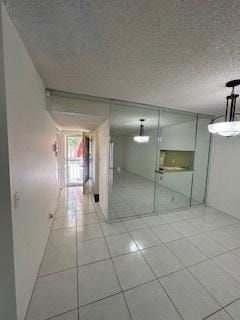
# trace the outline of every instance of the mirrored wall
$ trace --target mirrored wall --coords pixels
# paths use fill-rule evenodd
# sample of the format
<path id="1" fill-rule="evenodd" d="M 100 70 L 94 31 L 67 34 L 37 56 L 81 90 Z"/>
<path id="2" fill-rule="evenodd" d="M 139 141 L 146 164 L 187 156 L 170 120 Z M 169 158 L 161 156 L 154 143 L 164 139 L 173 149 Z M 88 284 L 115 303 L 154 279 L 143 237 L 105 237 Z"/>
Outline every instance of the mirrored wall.
<path id="1" fill-rule="evenodd" d="M 114 101 L 111 106 L 110 135 L 109 184 L 109 195 L 108 216 L 110 220 L 137 216 L 145 214 L 159 213 L 174 209 L 183 208 L 204 203 L 206 190 L 209 152 L 210 138 L 206 125 L 211 121 L 211 117 L 191 113 L 175 111 L 166 109 Z"/>

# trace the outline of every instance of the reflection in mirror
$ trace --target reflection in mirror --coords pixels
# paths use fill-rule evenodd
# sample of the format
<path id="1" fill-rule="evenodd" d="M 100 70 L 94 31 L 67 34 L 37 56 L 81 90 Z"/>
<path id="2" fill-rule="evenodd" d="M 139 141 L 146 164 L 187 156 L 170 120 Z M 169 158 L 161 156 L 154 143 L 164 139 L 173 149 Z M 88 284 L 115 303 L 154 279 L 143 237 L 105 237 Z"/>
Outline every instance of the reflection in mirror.
<path id="1" fill-rule="evenodd" d="M 205 199 L 209 154 L 210 136 L 206 127 L 212 118 L 191 113 L 139 105 L 131 103 L 113 102 L 111 108 L 109 159 L 109 196 L 108 215 L 110 220 L 114 219 L 130 217 L 153 213 L 159 213 L 173 209 L 177 209 L 205 203 Z"/>
<path id="2" fill-rule="evenodd" d="M 155 205 L 154 210 L 156 212 L 161 212 L 166 210 L 186 207 L 190 205 L 192 181 L 194 162 L 195 144 L 196 122 L 197 116 L 192 114 L 167 110 L 161 110 L 160 115 L 160 148 L 159 161 L 156 173 Z"/>
<path id="3" fill-rule="evenodd" d="M 210 134 L 208 131 L 208 125 L 211 121 L 211 117 L 204 116 L 202 115 L 198 115 L 197 131 L 196 136 L 196 144 L 194 162 L 194 170 L 192 188 L 192 196 L 191 205 L 197 204 L 201 204 L 205 203 L 206 193 L 206 189 L 208 170 L 209 154 L 210 138 Z"/>
<path id="4" fill-rule="evenodd" d="M 109 219 L 129 217 L 153 212 L 155 181 L 155 173 L 157 149 L 158 127 L 158 110 L 150 108 L 129 105 L 115 102 L 111 109 L 110 134 L 109 187 Z M 141 140 L 147 140 L 144 142 Z"/>

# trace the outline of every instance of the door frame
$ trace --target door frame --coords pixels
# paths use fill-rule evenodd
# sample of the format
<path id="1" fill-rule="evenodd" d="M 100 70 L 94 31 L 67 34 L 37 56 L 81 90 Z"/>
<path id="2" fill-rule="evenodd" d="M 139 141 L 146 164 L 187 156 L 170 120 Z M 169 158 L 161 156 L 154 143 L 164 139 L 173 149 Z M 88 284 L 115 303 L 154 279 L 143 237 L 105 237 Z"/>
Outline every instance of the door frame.
<path id="1" fill-rule="evenodd" d="M 70 133 L 72 132 L 65 132 L 64 137 L 65 152 L 64 153 L 64 160 L 65 166 L 64 164 L 65 172 L 65 184 L 67 187 L 76 186 L 83 186 L 83 180 L 82 183 L 69 183 L 68 163 L 69 159 L 68 158 L 68 137 L 79 137 L 81 136 L 83 140 L 83 132 L 75 133 L 77 132 Z M 82 166 L 83 168 L 83 165 Z"/>

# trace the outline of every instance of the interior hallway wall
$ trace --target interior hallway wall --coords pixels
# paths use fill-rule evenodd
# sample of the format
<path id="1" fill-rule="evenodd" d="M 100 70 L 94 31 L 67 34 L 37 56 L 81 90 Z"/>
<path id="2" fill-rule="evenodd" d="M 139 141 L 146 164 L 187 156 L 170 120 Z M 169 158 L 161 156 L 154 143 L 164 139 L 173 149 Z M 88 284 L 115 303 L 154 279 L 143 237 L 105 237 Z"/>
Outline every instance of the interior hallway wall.
<path id="1" fill-rule="evenodd" d="M 103 213 L 107 220 L 108 216 L 108 188 L 109 166 L 109 144 L 110 140 L 109 131 L 109 120 L 106 120 L 98 127 L 96 131 L 98 132 L 99 138 L 99 194 L 100 206 Z"/>
<path id="2" fill-rule="evenodd" d="M 17 320 L 16 309 L 15 283 L 14 264 L 13 239 L 12 225 L 11 208 L 10 180 L 9 169 L 8 137 L 7 132 L 6 100 L 5 97 L 5 84 L 4 71 L 3 52 L 2 31 L 1 4 L 0 7 L 0 84 L 1 82 L 0 91 L 0 164 L 0 240 L 0 294 L 0 319 L 8 319 Z"/>
<path id="3" fill-rule="evenodd" d="M 17 307 L 18 320 L 24 320 L 26 311 L 48 237 L 50 226 L 49 214 L 55 211 L 58 190 L 57 179 L 56 157 L 53 151 L 53 145 L 56 139 L 56 128 L 54 122 L 46 110 L 45 87 L 16 29 L 3 4 L 2 8 L 3 28 L 4 62 L 5 68 L 7 113 L 9 148 L 12 206 L 12 215 L 16 285 Z M 18 193 L 19 201 L 17 208 L 13 205 L 14 193 Z"/>
<path id="4" fill-rule="evenodd" d="M 208 191 L 208 195 L 207 204 L 217 209 L 225 212 L 240 219 L 240 137 L 238 136 L 230 138 L 226 138 L 218 136 L 214 136 L 213 138 L 211 159 L 210 174 Z"/>
<path id="5" fill-rule="evenodd" d="M 99 135 L 97 131 L 96 131 L 92 133 L 92 151 L 93 169 L 93 177 L 92 175 L 93 183 L 93 190 L 94 194 L 99 194 Z"/>

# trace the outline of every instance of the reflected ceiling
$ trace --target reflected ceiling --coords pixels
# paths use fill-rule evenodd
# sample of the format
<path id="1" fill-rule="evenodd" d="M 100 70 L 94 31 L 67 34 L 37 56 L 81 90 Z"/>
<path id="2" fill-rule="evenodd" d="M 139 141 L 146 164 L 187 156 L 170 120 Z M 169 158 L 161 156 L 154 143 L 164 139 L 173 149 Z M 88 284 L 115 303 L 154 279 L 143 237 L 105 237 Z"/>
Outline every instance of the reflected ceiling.
<path id="1" fill-rule="evenodd" d="M 125 107 L 121 105 L 113 105 L 111 113 L 111 121 L 110 125 L 111 131 L 110 135 L 130 135 L 137 134 L 139 131 L 140 122 L 139 119 L 145 119 L 144 125 L 145 127 L 145 131 L 152 130 L 158 130 L 158 111 L 154 110 L 150 110 L 146 108 L 137 107 Z M 169 111 L 161 110 L 160 113 L 160 127 L 164 127 L 174 125 L 191 121 L 195 121 L 196 117 L 195 115 L 184 113 L 178 113 Z"/>
<path id="2" fill-rule="evenodd" d="M 239 0 L 125 0 L 121 1 L 69 0 L 65 1 L 35 0 L 3 0 L 47 87 L 54 89 L 118 99 L 200 112 L 212 113 L 224 111 L 225 97 L 228 93 L 224 86 L 226 81 L 239 77 L 240 63 L 239 55 L 240 49 L 240 9 Z"/>

